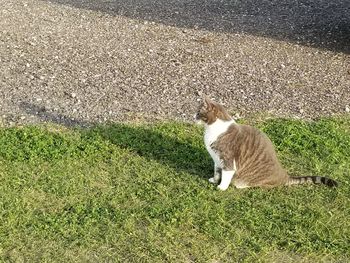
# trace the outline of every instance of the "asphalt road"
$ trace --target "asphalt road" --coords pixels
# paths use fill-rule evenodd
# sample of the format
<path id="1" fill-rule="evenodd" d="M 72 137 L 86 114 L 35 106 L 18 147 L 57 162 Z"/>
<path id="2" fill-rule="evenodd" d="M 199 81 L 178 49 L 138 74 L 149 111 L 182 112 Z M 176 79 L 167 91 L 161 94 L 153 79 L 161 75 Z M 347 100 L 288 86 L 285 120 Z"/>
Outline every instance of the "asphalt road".
<path id="1" fill-rule="evenodd" d="M 216 0 L 147 0 L 115 1 L 57 0 L 0 0 L 0 117 L 3 124 L 31 123 L 47 121 L 69 124 L 78 124 L 111 121 L 130 121 L 164 119 L 191 120 L 198 103 L 199 93 L 205 93 L 222 102 L 237 116 L 264 113 L 285 117 L 314 118 L 350 112 L 350 1 L 300 0 L 263 1 L 251 0 L 242 1 Z"/>

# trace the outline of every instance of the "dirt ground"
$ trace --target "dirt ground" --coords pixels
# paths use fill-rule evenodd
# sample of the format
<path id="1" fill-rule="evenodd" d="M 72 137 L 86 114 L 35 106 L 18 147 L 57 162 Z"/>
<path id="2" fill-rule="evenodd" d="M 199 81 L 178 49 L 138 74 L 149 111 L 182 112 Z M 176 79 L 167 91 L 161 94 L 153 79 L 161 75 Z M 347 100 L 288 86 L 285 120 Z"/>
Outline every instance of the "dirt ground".
<path id="1" fill-rule="evenodd" d="M 164 119 L 191 120 L 197 107 L 200 93 L 204 93 L 225 104 L 235 115 L 243 117 L 258 113 L 270 114 L 285 117 L 314 118 L 350 112 L 350 1 L 302 0 L 263 1 L 253 0 L 242 1 L 218 0 L 133 0 L 127 1 L 47 0 L 0 0 L 0 117 L 3 123 L 9 124 L 51 121 L 65 124 Z"/>

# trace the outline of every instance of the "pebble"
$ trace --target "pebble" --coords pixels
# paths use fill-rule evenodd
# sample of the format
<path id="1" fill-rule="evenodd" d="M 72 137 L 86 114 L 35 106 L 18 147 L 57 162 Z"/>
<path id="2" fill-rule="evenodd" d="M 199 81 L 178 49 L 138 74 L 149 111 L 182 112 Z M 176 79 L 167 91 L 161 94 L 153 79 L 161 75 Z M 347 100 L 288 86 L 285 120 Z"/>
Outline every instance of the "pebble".
<path id="1" fill-rule="evenodd" d="M 328 1 L 321 1 L 319 5 L 306 10 L 289 1 L 287 5 L 273 5 L 268 1 L 255 1 L 257 9 L 268 4 L 275 11 L 285 13 L 287 17 L 245 17 L 235 9 L 226 10 L 224 6 L 219 4 L 213 9 L 199 1 L 191 1 L 191 6 L 184 4 L 186 0 L 172 1 L 152 1 L 151 7 L 140 0 L 134 0 L 140 4 L 132 17 L 128 15 L 137 7 L 117 1 L 55 1 L 30 0 L 30 13 L 23 14 L 23 6 L 18 5 L 18 0 L 6 0 L 0 10 L 7 15 L 1 17 L 0 32 L 6 32 L 3 46 L 11 52 L 2 52 L 0 57 L 2 69 L 0 76 L 0 114 L 14 115 L 18 121 L 22 115 L 28 116 L 23 122 L 31 121 L 30 115 L 44 105 L 53 111 L 40 113 L 33 121 L 47 121 L 50 114 L 53 120 L 74 114 L 75 119 L 90 123 L 97 122 L 107 116 L 110 121 L 134 121 L 136 115 L 146 116 L 148 120 L 162 117 L 176 120 L 180 115 L 191 120 L 198 107 L 201 92 L 218 101 L 224 102 L 233 114 L 239 112 L 245 117 L 258 113 L 271 111 L 282 117 L 298 115 L 302 118 L 312 118 L 350 112 L 349 61 L 349 46 L 339 41 L 330 45 L 319 43 L 309 43 L 310 37 L 323 28 L 317 28 L 307 33 L 290 28 L 285 23 L 303 13 L 300 23 L 309 22 L 307 14 L 314 14 L 327 8 L 327 17 L 335 23 L 339 22 L 349 1 L 336 0 L 333 10 L 328 10 Z M 111 14 L 123 7 L 125 15 L 99 16 L 103 14 Z M 280 32 L 285 32 L 285 40 L 277 39 Z M 296 37 L 303 34 L 297 45 Z M 217 15 L 222 11 L 228 16 Z M 83 29 L 81 21 L 82 14 L 84 18 Z M 43 23 L 43 17 L 51 17 Z M 344 37 L 343 31 L 336 36 Z M 62 2 L 57 6 L 51 2 Z M 200 19 L 204 13 L 207 19 Z M 289 7 L 295 8 L 292 14 Z M 333 94 L 329 98 L 324 94 Z"/>

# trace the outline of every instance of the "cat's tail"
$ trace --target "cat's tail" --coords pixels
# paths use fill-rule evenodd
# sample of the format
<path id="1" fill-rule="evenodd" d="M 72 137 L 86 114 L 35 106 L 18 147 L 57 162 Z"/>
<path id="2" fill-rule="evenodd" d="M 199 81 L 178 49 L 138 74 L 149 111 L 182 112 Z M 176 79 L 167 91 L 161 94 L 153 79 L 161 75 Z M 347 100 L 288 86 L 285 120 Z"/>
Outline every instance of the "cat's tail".
<path id="1" fill-rule="evenodd" d="M 323 184 L 329 187 L 337 187 L 338 185 L 338 183 L 334 180 L 326 177 L 316 176 L 302 176 L 298 177 L 294 176 L 290 176 L 286 184 L 287 185 L 308 184 L 307 183 L 319 184 Z"/>

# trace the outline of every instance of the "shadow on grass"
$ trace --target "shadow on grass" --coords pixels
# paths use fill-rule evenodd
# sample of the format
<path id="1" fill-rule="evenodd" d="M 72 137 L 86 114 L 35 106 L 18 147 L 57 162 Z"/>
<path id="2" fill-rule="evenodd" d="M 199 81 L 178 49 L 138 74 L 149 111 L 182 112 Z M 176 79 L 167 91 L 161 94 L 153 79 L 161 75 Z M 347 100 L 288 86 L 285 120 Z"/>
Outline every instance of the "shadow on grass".
<path id="1" fill-rule="evenodd" d="M 227 0 L 127 0 L 93 1 L 81 0 L 45 0 L 54 3 L 106 13 L 110 15 L 118 15 L 184 28 L 197 28 L 207 30 L 232 33 L 244 33 L 287 41 L 346 53 L 350 53 L 350 0 L 335 0 L 331 1 L 325 0 L 271 0 L 267 1 L 255 0 L 235 1 Z"/>
<path id="2" fill-rule="evenodd" d="M 180 124 L 176 124 L 176 131 L 172 131 L 175 125 L 170 123 L 161 124 L 136 126 L 125 124 L 112 124 L 100 126 L 97 126 L 91 129 L 91 132 L 96 133 L 104 139 L 122 148 L 128 149 L 140 156 L 150 159 L 156 160 L 164 165 L 169 166 L 178 171 L 182 171 L 202 177 L 209 177 L 211 169 L 212 163 L 205 149 L 195 144 L 196 141 L 194 137 L 192 138 L 187 135 L 181 138 L 177 138 L 179 132 L 182 132 L 178 129 Z M 181 128 L 185 129 L 189 126 L 185 124 L 181 124 Z"/>
<path id="3" fill-rule="evenodd" d="M 175 124 L 169 123 L 138 125 L 120 123 L 104 124 L 98 124 L 75 120 L 65 116 L 48 112 L 38 106 L 28 103 L 22 103 L 21 106 L 28 114 L 36 114 L 42 121 L 54 123 L 79 130 L 84 139 L 93 141 L 98 137 L 115 145 L 123 149 L 127 149 L 136 154 L 147 159 L 152 159 L 176 170 L 186 172 L 201 177 L 206 178 L 210 176 L 212 168 L 212 162 L 208 154 L 202 145 L 198 145 L 198 128 L 185 123 L 179 123 Z"/>
<path id="4" fill-rule="evenodd" d="M 212 161 L 203 145 L 201 132 L 198 127 L 184 123 L 159 123 L 138 125 L 134 124 L 115 123 L 111 124 L 98 124 L 75 120 L 53 113 L 48 112 L 33 104 L 27 103 L 20 106 L 29 114 L 35 113 L 41 120 L 79 129 L 83 139 L 87 141 L 92 145 L 97 141 L 102 140 L 132 152 L 149 160 L 154 160 L 177 171 L 181 171 L 204 178 L 210 177 L 212 170 Z M 291 160 L 282 160 L 291 172 L 295 171 L 302 172 L 301 176 L 311 172 L 317 175 L 326 175 L 331 171 L 337 171 L 343 174 L 339 161 L 347 157 L 350 146 L 349 133 L 343 127 L 348 127 L 348 121 L 334 121 L 326 119 L 308 123 L 297 120 L 291 120 L 275 119 L 259 125 L 262 130 L 269 135 L 279 153 L 283 152 L 284 157 L 289 156 Z M 49 144 L 53 152 L 57 152 L 54 145 Z M 44 151 L 48 146 L 39 145 Z M 62 148 L 60 153 L 64 154 L 67 150 Z M 18 145 L 18 151 L 25 147 Z M 59 148 L 63 144 L 58 143 Z"/>

